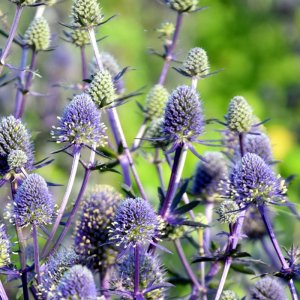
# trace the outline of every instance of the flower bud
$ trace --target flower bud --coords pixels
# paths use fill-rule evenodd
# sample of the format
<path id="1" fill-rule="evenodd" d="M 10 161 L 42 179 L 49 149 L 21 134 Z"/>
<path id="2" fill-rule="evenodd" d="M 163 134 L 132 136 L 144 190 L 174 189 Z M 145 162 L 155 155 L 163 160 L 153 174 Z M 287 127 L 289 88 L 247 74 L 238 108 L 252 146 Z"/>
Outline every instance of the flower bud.
<path id="1" fill-rule="evenodd" d="M 84 29 L 77 28 L 73 30 L 72 30 L 69 35 L 70 42 L 75 45 L 79 47 L 82 47 L 90 44 L 90 40 L 88 32 Z"/>
<path id="2" fill-rule="evenodd" d="M 253 112 L 251 107 L 245 99 L 241 96 L 235 96 L 231 101 L 229 105 L 228 112 L 226 117 L 227 121 L 227 125 L 230 130 L 239 133 L 249 132 L 253 125 L 254 125 L 253 120 Z"/>
<path id="3" fill-rule="evenodd" d="M 21 150 L 13 150 L 8 156 L 7 161 L 9 166 L 11 170 L 19 170 L 22 168 L 24 168 L 28 160 L 28 158 L 25 152 Z"/>
<path id="4" fill-rule="evenodd" d="M 163 126 L 164 118 L 159 118 L 157 119 L 153 119 L 149 125 L 149 126 L 146 132 L 145 137 L 146 141 L 148 139 L 152 146 L 156 148 L 164 148 L 168 146 L 169 142 L 168 138 L 166 137 L 164 132 L 163 130 Z"/>
<path id="5" fill-rule="evenodd" d="M 230 290 L 226 290 L 224 291 L 223 292 L 221 298 L 221 300 L 239 300 L 239 299 L 236 294 L 236 293 Z"/>
<path id="6" fill-rule="evenodd" d="M 235 201 L 229 200 L 226 200 L 222 201 L 218 208 L 217 206 L 216 212 L 219 216 L 218 221 L 221 223 L 234 224 L 237 220 L 239 216 L 239 211 L 240 209 L 238 205 Z"/>
<path id="7" fill-rule="evenodd" d="M 1 224 L 0 227 L 0 268 L 2 268 L 8 266 L 10 263 L 10 243 L 6 233 L 6 230 L 4 224 Z"/>
<path id="8" fill-rule="evenodd" d="M 186 59 L 183 63 L 183 69 L 186 73 L 192 77 L 200 78 L 203 76 L 207 75 L 209 72 L 209 67 L 208 58 L 205 50 L 201 48 L 194 48 L 190 50 Z"/>
<path id="9" fill-rule="evenodd" d="M 165 105 L 168 99 L 169 95 L 168 91 L 162 85 L 158 84 L 151 89 L 147 95 L 146 100 L 146 106 L 145 108 L 146 112 L 146 116 L 151 120 L 155 118 L 159 118 L 163 116 L 164 112 Z"/>
<path id="10" fill-rule="evenodd" d="M 73 0 L 72 10 L 72 14 L 73 20 L 75 25 L 79 27 L 91 27 L 96 26 L 100 23 L 101 23 L 103 19 L 102 10 L 97 0 Z"/>
<path id="11" fill-rule="evenodd" d="M 38 17 L 40 18 L 35 18 L 31 23 L 24 35 L 24 43 L 29 46 L 33 47 L 35 51 L 41 51 L 46 50 L 49 48 L 50 42 L 50 29 L 48 23 L 44 17 Z"/>
<path id="12" fill-rule="evenodd" d="M 176 11 L 181 12 L 191 12 L 197 10 L 198 0 L 166 0 L 167 3 L 170 8 Z"/>
<path id="13" fill-rule="evenodd" d="M 113 80 L 111 75 L 109 71 L 105 70 L 103 71 L 99 71 L 94 77 L 88 89 L 87 88 L 87 92 L 90 96 L 96 105 L 101 108 L 106 106 L 113 102 L 115 98 L 115 93 Z"/>

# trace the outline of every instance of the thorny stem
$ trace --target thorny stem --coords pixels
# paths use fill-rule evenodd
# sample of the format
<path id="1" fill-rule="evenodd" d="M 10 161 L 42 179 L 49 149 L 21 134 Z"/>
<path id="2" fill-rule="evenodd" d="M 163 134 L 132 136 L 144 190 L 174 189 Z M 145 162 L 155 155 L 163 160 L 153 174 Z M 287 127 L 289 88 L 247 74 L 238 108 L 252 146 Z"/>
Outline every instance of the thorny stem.
<path id="1" fill-rule="evenodd" d="M 1 55 L 0 62 L 0 76 L 2 72 L 5 64 L 5 61 L 8 56 L 13 40 L 15 36 L 16 32 L 20 19 L 23 8 L 22 6 L 18 5 L 16 7 L 15 15 L 13 21 L 13 23 L 10 29 L 9 35 L 3 50 Z"/>
<path id="2" fill-rule="evenodd" d="M 240 214 L 230 233 L 226 250 L 227 253 L 231 251 L 236 249 L 242 230 L 243 223 L 245 218 L 246 210 L 243 210 Z M 232 263 L 232 257 L 227 257 L 225 261 L 224 267 L 222 275 L 217 291 L 215 298 L 215 300 L 219 300 L 221 296 L 226 280 L 230 267 Z M 239 136 L 239 141 L 240 151 L 241 157 L 243 157 L 245 153 L 244 152 L 244 142 L 243 144 L 244 137 L 244 133 L 240 133 Z"/>
<path id="3" fill-rule="evenodd" d="M 32 84 L 32 82 L 34 71 L 36 67 L 36 63 L 37 53 L 33 48 L 30 66 L 30 69 L 25 79 L 25 83 L 23 88 L 22 89 L 22 95 L 21 100 L 18 104 L 15 114 L 16 118 L 22 118 L 22 117 L 24 113 L 26 103 L 30 88 Z"/>
<path id="4" fill-rule="evenodd" d="M 109 118 L 115 139 L 117 134 L 119 138 L 115 140 L 117 145 L 122 145 L 125 154 L 127 158 L 128 162 L 139 190 L 143 198 L 146 200 L 148 199 L 142 185 L 136 169 L 129 149 L 126 140 L 120 121 L 117 111 L 115 107 L 108 109 Z M 93 28 L 89 28 L 88 30 L 91 42 L 94 52 L 99 69 L 99 70 L 103 70 L 103 65 L 102 63 L 100 54 L 95 35 L 94 29 Z"/>
<path id="5" fill-rule="evenodd" d="M 15 226 L 18 239 L 19 249 L 19 255 L 21 267 L 21 279 L 22 283 L 23 293 L 24 300 L 29 300 L 28 284 L 27 279 L 26 263 L 25 250 L 25 241 L 21 227 L 19 227 L 16 223 Z M 14 200 L 18 185 L 18 181 L 16 178 L 11 184 L 12 197 Z"/>
<path id="6" fill-rule="evenodd" d="M 174 197 L 177 189 L 179 185 L 185 162 L 186 159 L 188 146 L 186 144 L 182 144 L 177 147 L 177 148 L 175 152 L 175 155 L 171 173 L 171 175 L 170 179 L 166 196 L 161 209 L 160 214 L 163 219 L 168 215 L 168 211 L 170 204 L 171 204 Z"/>
<path id="7" fill-rule="evenodd" d="M 59 209 L 58 212 L 56 219 L 46 243 L 42 251 L 42 258 L 44 258 L 47 253 L 56 233 L 68 202 L 74 183 L 77 171 L 80 158 L 80 152 L 81 148 L 77 146 L 75 146 L 73 152 L 73 160 L 69 178 L 67 186 Z"/>
<path id="8" fill-rule="evenodd" d="M 264 223 L 269 236 L 275 251 L 281 264 L 283 270 L 289 269 L 289 265 L 286 260 L 282 252 L 277 240 L 271 223 L 267 214 L 265 210 L 265 204 L 263 204 L 258 206 L 260 213 Z M 293 279 L 289 279 L 288 283 L 291 294 L 293 300 L 298 300 L 298 298 L 294 284 Z"/>
<path id="9" fill-rule="evenodd" d="M 81 201 L 86 189 L 92 170 L 93 169 L 91 169 L 94 164 L 95 158 L 95 153 L 92 149 L 91 152 L 89 161 L 89 165 L 85 170 L 85 171 L 82 183 L 74 205 L 69 216 L 67 221 L 62 231 L 56 241 L 53 247 L 49 253 L 49 255 L 52 255 L 62 242 L 68 231 L 80 206 Z M 95 149 L 97 145 L 93 145 L 93 149 Z"/>
<path id="10" fill-rule="evenodd" d="M 198 281 L 197 278 L 194 273 L 190 266 L 189 262 L 187 260 L 182 247 L 181 243 L 179 239 L 178 239 L 174 241 L 174 244 L 176 248 L 178 254 L 182 264 L 184 268 L 186 273 L 190 279 L 193 283 L 194 286 L 200 291 L 204 290 L 203 289 L 203 288 Z"/>
<path id="11" fill-rule="evenodd" d="M 171 62 L 173 58 L 173 53 L 178 39 L 179 33 L 181 26 L 183 18 L 183 13 L 178 12 L 176 22 L 175 29 L 172 40 L 171 44 L 168 47 L 166 52 L 164 64 L 162 69 L 158 83 L 159 84 L 164 85 Z"/>
<path id="12" fill-rule="evenodd" d="M 25 83 L 25 71 L 27 58 L 28 52 L 28 48 L 26 47 L 22 47 L 21 59 L 20 66 L 19 81 L 20 86 L 18 87 L 16 95 L 16 100 L 14 116 L 17 117 L 18 113 L 18 112 L 20 109 L 23 95 L 22 90 L 23 90 L 23 86 Z"/>
<path id="13" fill-rule="evenodd" d="M 135 262 L 134 271 L 134 299 L 139 293 L 139 278 L 140 266 L 139 253 L 140 247 L 138 243 L 134 248 L 134 264 Z"/>
<path id="14" fill-rule="evenodd" d="M 34 258 L 35 272 L 37 275 L 37 282 L 39 286 L 41 283 L 40 265 L 39 252 L 38 237 L 38 233 L 37 229 L 36 224 L 33 224 L 32 227 L 33 247 L 34 245 Z"/>
<path id="15" fill-rule="evenodd" d="M 1 279 L 0 281 L 0 298 L 3 300 L 9 300 L 3 285 Z"/>

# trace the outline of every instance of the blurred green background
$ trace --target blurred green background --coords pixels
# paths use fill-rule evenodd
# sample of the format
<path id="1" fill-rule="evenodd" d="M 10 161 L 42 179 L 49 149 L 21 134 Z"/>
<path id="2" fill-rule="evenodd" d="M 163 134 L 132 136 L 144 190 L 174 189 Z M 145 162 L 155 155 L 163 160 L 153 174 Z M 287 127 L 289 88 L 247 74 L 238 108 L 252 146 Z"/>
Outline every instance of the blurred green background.
<path id="1" fill-rule="evenodd" d="M 217 74 L 200 81 L 198 88 L 204 103 L 206 118 L 223 118 L 230 100 L 234 95 L 243 95 L 253 107 L 256 114 L 261 120 L 271 118 L 266 127 L 273 144 L 275 159 L 279 160 L 278 171 L 285 177 L 295 173 L 296 177 L 289 188 L 289 199 L 299 207 L 300 185 L 300 96 L 300 0 L 218 0 L 214 1 L 204 0 L 199 4 L 208 8 L 200 12 L 185 16 L 181 33 L 176 49 L 176 59 L 182 61 L 191 47 L 202 47 L 207 51 L 212 71 L 223 69 Z M 164 21 L 175 21 L 176 14 L 155 0 L 102 0 L 101 4 L 106 17 L 117 14 L 115 19 L 99 28 L 98 37 L 109 36 L 99 44 L 102 50 L 113 52 L 122 67 L 130 66 L 136 70 L 127 73 L 125 77 L 127 93 L 145 85 L 145 93 L 157 82 L 162 66 L 162 59 L 148 54 L 150 47 L 162 52 L 162 44 L 155 29 Z M 56 116 L 60 115 L 64 106 L 76 91 L 53 87 L 57 83 L 69 85 L 81 82 L 79 49 L 61 40 L 63 28 L 57 22 L 69 23 L 71 1 L 65 1 L 47 9 L 45 15 L 51 26 L 54 51 L 38 54 L 38 71 L 42 77 L 35 77 L 33 91 L 49 93 L 49 97 L 30 97 L 24 119 L 34 134 L 37 160 L 41 159 L 59 147 L 52 143 L 47 143 L 51 126 L 56 124 Z M 132 143 L 142 121 L 143 117 L 134 100 L 144 103 L 145 94 L 119 108 L 121 119 L 128 142 Z M 300 230 L 287 209 L 280 207 L 276 225 L 281 243 L 288 246 L 299 239 Z M 158 182 L 155 175 L 155 170 L 141 154 L 136 156 L 138 170 L 142 181 L 153 202 L 157 203 L 156 190 Z M 49 181 L 66 184 L 70 160 L 65 154 L 55 155 L 56 162 L 40 171 Z M 13 113 L 15 90 L 14 83 L 0 89 L 0 106 L 1 116 Z M 189 84 L 189 80 L 170 69 L 166 84 L 170 91 L 180 84 Z M 104 182 L 119 186 L 121 182 L 120 175 L 108 174 L 93 177 L 93 182 Z M 7 1 L 1 0 L 0 10 L 7 15 L 1 20 L 10 24 L 13 16 L 14 5 Z M 34 15 L 34 9 L 26 8 L 22 16 L 19 33 L 23 34 Z M 192 176 L 197 160 L 190 153 L 184 171 L 184 177 Z M 205 138 L 218 138 L 217 130 L 222 126 L 210 125 L 206 129 Z M 15 45 L 8 62 L 19 65 L 19 50 Z M 63 192 L 63 188 L 54 188 L 53 192 L 59 201 Z M 74 196 L 80 185 L 80 174 L 75 187 Z M 198 147 L 200 153 L 209 147 Z M 165 178 L 168 179 L 169 171 L 165 168 Z M 145 145 L 144 152 L 152 152 Z M 0 46 L 5 42 L 0 36 Z M 92 52 L 90 48 L 87 53 L 92 57 Z M 5 29 L 5 22 L 0 25 Z"/>

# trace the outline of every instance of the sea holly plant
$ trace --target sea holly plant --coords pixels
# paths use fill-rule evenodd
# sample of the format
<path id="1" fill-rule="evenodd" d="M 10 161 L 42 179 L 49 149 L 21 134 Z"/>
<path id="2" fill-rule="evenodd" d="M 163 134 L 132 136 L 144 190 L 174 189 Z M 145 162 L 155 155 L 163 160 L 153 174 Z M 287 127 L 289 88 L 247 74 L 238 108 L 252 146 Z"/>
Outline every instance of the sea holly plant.
<path id="1" fill-rule="evenodd" d="M 161 4 L 170 17 L 176 17 L 175 23 L 164 19 L 156 30 L 163 51 L 150 50 L 163 60 L 160 72 L 154 82 L 145 82 L 145 95 L 138 90 L 127 93 L 127 81 L 124 76 L 131 67 L 122 68 L 118 61 L 126 58 L 119 50 L 128 47 L 131 52 L 131 42 L 113 50 L 108 40 L 119 41 L 115 31 L 109 39 L 97 38 L 97 34 L 122 18 L 106 17 L 106 3 L 95 0 L 74 0 L 60 4 L 69 7 L 69 18 L 60 13 L 56 25 L 52 12 L 62 11 L 59 1 L 12 0 L 7 2 L 8 7 L 15 5 L 16 13 L 10 28 L 7 21 L 0 32 L 4 39 L 0 56 L 0 73 L 7 72 L 0 79 L 0 92 L 7 97 L 6 89 L 15 91 L 12 110 L 2 114 L 0 122 L 0 174 L 1 200 L 5 203 L 0 220 L 0 299 L 9 299 L 125 299 L 146 300 L 179 298 L 192 300 L 267 299 L 298 299 L 297 286 L 300 274 L 300 253 L 297 245 L 282 245 L 282 235 L 278 233 L 275 211 L 282 207 L 294 208 L 288 197 L 289 180 L 279 176 L 267 129 L 255 114 L 251 97 L 237 96 L 223 101 L 229 105 L 223 121 L 204 109 L 207 103 L 203 81 L 209 86 L 220 79 L 212 69 L 214 59 L 209 46 L 191 41 L 191 49 L 186 49 L 181 37 L 183 20 L 198 18 L 202 9 L 198 0 L 162 0 L 155 4 L 159 13 Z M 53 84 L 49 70 L 54 59 L 60 59 L 61 44 L 66 41 L 74 52 L 80 71 L 70 76 L 72 82 Z M 50 110 L 58 103 L 62 103 L 56 121 L 50 118 L 38 124 L 45 116 L 33 105 L 31 95 L 47 99 L 38 103 Z M 33 91 L 37 73 L 51 88 L 50 96 Z M 137 113 L 141 121 L 134 139 L 129 137 L 128 128 L 134 128 L 132 115 Z M 30 22 L 21 19 L 21 12 L 28 7 L 36 13 Z M 63 167 L 70 165 L 68 175 L 58 176 L 59 159 L 65 159 Z M 127 105 L 128 100 L 139 95 L 138 110 L 133 112 Z M 60 25 L 64 27 L 55 48 L 50 47 Z M 215 131 L 211 126 L 214 121 L 219 138 L 213 140 L 205 137 Z M 39 53 L 50 51 L 45 60 L 46 69 Z M 194 165 L 189 164 L 188 152 L 193 153 Z M 25 34 L 18 36 L 20 19 Z M 52 88 L 62 92 L 52 99 Z M 148 176 L 151 162 L 155 168 L 155 173 Z M 168 78 L 169 74 L 178 80 L 177 86 Z M 118 115 L 121 110 L 126 112 L 126 121 Z M 53 147 L 51 153 L 43 153 L 49 144 Z M 256 248 L 254 242 L 260 242 L 263 250 Z M 34 133 L 38 127 L 43 132 L 40 136 Z M 40 139 L 45 142 L 46 148 L 42 148 Z M 233 283 L 242 278 L 238 287 Z M 28 116 L 30 112 L 34 114 L 32 121 Z"/>

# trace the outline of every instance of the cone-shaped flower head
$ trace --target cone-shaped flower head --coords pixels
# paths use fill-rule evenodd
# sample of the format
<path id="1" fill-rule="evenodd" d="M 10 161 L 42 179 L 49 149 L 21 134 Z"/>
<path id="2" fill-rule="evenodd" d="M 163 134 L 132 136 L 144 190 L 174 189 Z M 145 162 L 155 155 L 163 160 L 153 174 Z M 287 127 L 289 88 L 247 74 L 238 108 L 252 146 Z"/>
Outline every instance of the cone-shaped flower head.
<path id="1" fill-rule="evenodd" d="M 174 10 L 180 12 L 191 12 L 197 10 L 198 0 L 165 0 L 169 7 Z"/>
<path id="2" fill-rule="evenodd" d="M 164 112 L 165 105 L 168 99 L 169 95 L 168 91 L 162 85 L 158 84 L 157 84 L 150 90 L 146 98 L 146 108 L 145 106 L 146 116 L 150 119 L 159 118 L 163 116 Z"/>
<path id="3" fill-rule="evenodd" d="M 74 265 L 71 269 L 67 270 L 57 286 L 57 289 L 55 295 L 52 299 L 55 300 L 64 299 L 81 300 L 79 299 L 96 300 L 97 298 L 97 292 L 96 285 L 94 280 L 93 275 L 90 270 L 86 267 L 81 265 Z"/>
<path id="4" fill-rule="evenodd" d="M 209 72 L 209 64 L 207 54 L 205 50 L 201 48 L 197 47 L 190 50 L 186 59 L 183 64 L 183 69 L 186 73 L 192 77 L 200 78 L 203 76 L 207 75 Z"/>
<path id="5" fill-rule="evenodd" d="M 14 218 L 17 225 L 22 227 L 27 226 L 31 224 L 40 225 L 47 224 L 51 223 L 54 211 L 54 202 L 52 197 L 48 189 L 46 181 L 40 175 L 36 174 L 30 174 L 23 182 L 21 186 L 17 190 L 15 198 L 14 211 Z"/>
<path id="6" fill-rule="evenodd" d="M 30 140 L 30 135 L 26 128 L 19 119 L 16 119 L 12 116 L 2 118 L 0 125 L 0 175 L 4 175 L 8 172 L 12 170 L 18 173 L 20 168 L 23 168 L 29 171 L 33 169 L 33 164 L 34 160 L 33 153 L 33 148 L 32 144 Z"/>
<path id="7" fill-rule="evenodd" d="M 160 262 L 158 257 L 142 251 L 139 254 L 140 271 L 139 274 L 140 291 L 141 291 L 153 285 L 153 286 L 163 284 L 165 281 L 165 271 L 162 266 Z M 134 252 L 130 250 L 129 254 L 124 257 L 121 262 L 117 264 L 116 271 L 112 279 L 112 286 L 119 290 L 133 291 L 134 287 L 134 273 L 135 267 Z M 156 289 L 144 295 L 146 300 L 151 300 L 164 299 L 164 291 L 161 289 Z"/>
<path id="8" fill-rule="evenodd" d="M 10 243 L 6 233 L 6 230 L 4 224 L 1 224 L 0 227 L 0 268 L 2 268 L 9 265 L 10 263 Z"/>
<path id="9" fill-rule="evenodd" d="M 226 157 L 220 152 L 206 152 L 203 156 L 203 161 L 199 162 L 196 169 L 195 176 L 192 189 L 192 193 L 196 195 L 201 195 L 207 197 L 211 199 L 218 196 L 219 192 L 219 187 L 220 181 L 226 178 L 228 173 L 228 166 L 226 161 Z"/>
<path id="10" fill-rule="evenodd" d="M 235 96 L 231 101 L 229 105 L 227 115 L 226 114 L 227 124 L 228 128 L 232 131 L 239 133 L 249 132 L 253 125 L 254 125 L 253 121 L 254 121 L 252 108 L 251 107 L 243 96 Z"/>
<path id="11" fill-rule="evenodd" d="M 107 185 L 97 185 L 92 190 L 83 203 L 80 219 L 77 223 L 75 234 L 75 252 L 80 255 L 82 259 L 91 263 L 95 269 L 103 268 L 104 269 L 113 264 L 115 260 L 116 253 L 109 244 L 105 245 L 108 241 L 108 228 L 111 224 L 113 217 L 114 219 L 116 208 L 124 197 L 112 187 Z"/>
<path id="12" fill-rule="evenodd" d="M 119 74 L 122 70 L 120 66 L 116 60 L 114 56 L 107 52 L 102 52 L 101 55 L 101 59 L 103 66 L 103 68 L 109 72 L 112 78 L 113 79 Z M 117 80 L 113 80 L 114 86 L 116 94 L 119 95 L 123 93 L 124 91 L 124 81 L 123 81 L 122 77 Z M 91 65 L 91 74 L 95 76 L 97 72 L 98 74 L 99 69 L 98 64 L 95 58 L 94 58 Z"/>
<path id="13" fill-rule="evenodd" d="M 230 290 L 226 290 L 224 291 L 223 292 L 221 298 L 221 300 L 239 300 L 239 299 L 236 294 L 236 293 Z"/>
<path id="14" fill-rule="evenodd" d="M 31 23 L 24 35 L 24 43 L 29 46 L 33 47 L 36 51 L 41 51 L 46 50 L 49 48 L 50 42 L 50 29 L 47 20 L 43 17 L 38 17 L 40 18 L 35 18 Z"/>
<path id="15" fill-rule="evenodd" d="M 59 117 L 59 127 L 53 127 L 54 130 L 51 133 L 52 137 L 56 139 L 57 143 L 67 142 L 71 144 L 82 145 L 87 145 L 91 146 L 95 144 L 98 145 L 106 145 L 105 127 L 103 123 L 101 123 L 101 114 L 98 110 L 96 106 L 88 94 L 83 93 L 83 94 L 75 96 L 71 102 L 67 105 L 63 113 L 62 117 Z"/>
<path id="16" fill-rule="evenodd" d="M 66 249 L 62 248 L 57 252 L 50 256 L 46 262 L 41 268 L 41 280 L 42 278 L 41 286 L 41 290 L 47 295 L 50 300 L 53 296 L 56 290 L 56 287 L 65 272 L 73 266 L 79 263 L 79 257 L 73 249 Z"/>
<path id="17" fill-rule="evenodd" d="M 239 216 L 239 211 L 240 209 L 238 205 L 235 201 L 229 200 L 223 200 L 220 205 L 217 207 L 216 212 L 219 216 L 218 221 L 221 223 L 234 224 L 237 220 Z"/>
<path id="18" fill-rule="evenodd" d="M 163 130 L 163 128 L 164 118 L 156 118 L 152 120 L 146 132 L 145 137 L 146 141 L 148 139 L 154 148 L 163 148 L 167 147 L 169 143 L 168 139 L 165 139 L 165 134 Z"/>
<path id="19" fill-rule="evenodd" d="M 87 88 L 87 93 L 89 94 L 96 105 L 101 108 L 111 103 L 115 98 L 115 91 L 114 86 L 113 79 L 109 71 L 105 70 L 103 71 L 99 71 L 94 77 L 88 89 Z"/>
<path id="20" fill-rule="evenodd" d="M 75 29 L 74 29 L 69 33 L 65 34 L 68 36 L 68 40 L 73 44 L 79 47 L 82 47 L 87 45 L 90 44 L 90 40 L 88 32 L 85 29 L 77 28 Z"/>
<path id="21" fill-rule="evenodd" d="M 128 198 L 120 204 L 116 212 L 116 215 L 112 223 L 110 231 L 110 240 L 115 241 L 117 246 L 122 246 L 125 248 L 137 245 L 137 244 L 144 245 L 152 242 L 152 238 L 156 237 L 161 224 L 160 219 L 156 214 L 153 209 L 151 205 L 145 200 L 141 198 Z"/>
<path id="22" fill-rule="evenodd" d="M 72 11 L 73 22 L 75 26 L 82 27 L 92 27 L 96 26 L 100 23 L 101 23 L 103 19 L 102 10 L 97 0 L 73 0 Z"/>
<path id="23" fill-rule="evenodd" d="M 254 287 L 251 291 L 249 299 L 252 300 L 284 300 L 288 299 L 288 298 L 285 293 L 283 283 L 282 285 L 279 281 L 269 277 L 264 277 L 257 282 Z"/>
<path id="24" fill-rule="evenodd" d="M 202 108 L 202 104 L 200 100 L 197 92 L 192 88 L 188 86 L 181 86 L 176 88 L 170 96 L 166 104 L 164 116 L 163 130 L 165 135 L 169 136 L 171 141 L 178 143 L 186 141 L 192 141 L 196 140 L 199 135 L 203 132 L 204 128 L 204 118 Z"/>
<path id="25" fill-rule="evenodd" d="M 261 158 L 255 154 L 251 153 L 247 153 L 242 159 L 238 165 L 234 167 L 230 178 L 237 195 L 237 201 L 249 202 L 260 204 L 267 202 L 283 201 L 286 191 L 285 181 L 278 177 L 274 172 L 270 166 Z"/>
<path id="26" fill-rule="evenodd" d="M 266 163 L 270 163 L 273 159 L 272 150 L 270 140 L 266 134 L 264 133 L 260 133 L 259 135 L 255 135 L 247 134 L 244 139 L 244 151 L 246 152 L 253 153 L 261 157 Z"/>

